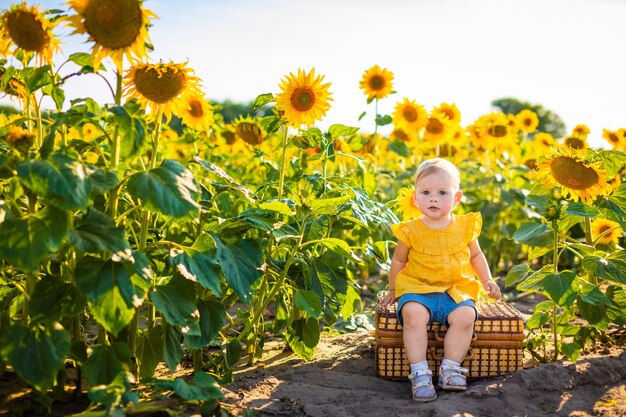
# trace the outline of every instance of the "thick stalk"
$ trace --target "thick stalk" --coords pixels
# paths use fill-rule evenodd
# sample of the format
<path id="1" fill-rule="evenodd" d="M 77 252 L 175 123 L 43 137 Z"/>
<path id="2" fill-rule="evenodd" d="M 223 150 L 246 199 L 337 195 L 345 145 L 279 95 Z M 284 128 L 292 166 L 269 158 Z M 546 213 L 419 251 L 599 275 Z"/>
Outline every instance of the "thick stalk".
<path id="1" fill-rule="evenodd" d="M 557 323 L 557 304 L 553 302 L 552 309 L 552 328 L 553 332 L 554 352 L 553 356 L 552 361 L 556 361 L 558 359 L 559 351 L 559 345 Z M 555 224 L 554 236 L 553 249 L 553 257 L 554 273 L 558 275 L 558 263 L 559 253 L 558 249 L 559 235 L 558 226 L 557 228 Z"/>
<path id="2" fill-rule="evenodd" d="M 280 164 L 279 183 L 278 198 L 279 202 L 282 198 L 284 185 L 284 180 L 286 161 L 287 140 L 288 138 L 288 127 L 284 125 L 284 135 L 282 145 L 282 152 Z"/>
<path id="3" fill-rule="evenodd" d="M 584 220 L 585 239 L 587 245 L 593 246 L 593 235 L 591 225 L 591 220 L 589 217 L 585 217 Z M 590 283 L 596 286 L 598 285 L 598 281 L 596 275 L 592 273 L 588 273 L 588 278 Z"/>
<path id="4" fill-rule="evenodd" d="M 121 152 L 121 139 L 119 133 L 118 126 L 116 125 L 113 132 L 111 155 L 111 169 L 115 172 L 119 167 Z M 119 190 L 118 187 L 114 187 L 109 193 L 109 216 L 115 221 L 117 216 L 119 195 L 118 194 Z M 122 78 L 119 72 L 117 74 L 115 104 L 119 106 L 121 102 Z"/>

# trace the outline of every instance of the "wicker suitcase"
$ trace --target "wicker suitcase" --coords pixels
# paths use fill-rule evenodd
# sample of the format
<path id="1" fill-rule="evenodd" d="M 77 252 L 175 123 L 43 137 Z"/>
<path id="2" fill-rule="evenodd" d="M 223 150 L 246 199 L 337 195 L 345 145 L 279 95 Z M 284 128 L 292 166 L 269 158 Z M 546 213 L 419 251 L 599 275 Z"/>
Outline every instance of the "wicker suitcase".
<path id="1" fill-rule="evenodd" d="M 505 302 L 497 302 L 477 305 L 478 316 L 470 349 L 462 365 L 469 370 L 468 379 L 475 379 L 498 376 L 521 369 L 523 362 L 522 346 L 524 338 L 524 329 L 523 318 L 520 312 Z M 384 308 L 380 302 L 386 292 L 379 292 L 375 313 L 376 329 L 376 373 L 379 378 L 395 380 L 406 379 L 409 373 L 409 364 L 404 351 L 402 336 L 402 328 L 396 318 L 396 304 Z M 439 323 L 431 323 L 428 329 L 428 362 L 435 378 L 443 357 L 443 339 L 447 328 Z"/>

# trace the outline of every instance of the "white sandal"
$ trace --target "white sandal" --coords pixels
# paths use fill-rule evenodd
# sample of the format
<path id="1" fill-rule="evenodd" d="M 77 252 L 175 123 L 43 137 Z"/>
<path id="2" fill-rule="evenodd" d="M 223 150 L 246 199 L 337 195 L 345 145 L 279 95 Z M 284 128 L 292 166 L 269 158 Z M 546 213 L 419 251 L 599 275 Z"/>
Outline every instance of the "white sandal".
<path id="1" fill-rule="evenodd" d="M 454 365 L 446 365 L 445 367 L 442 365 L 439 370 L 438 386 L 445 390 L 458 391 L 463 391 L 467 389 L 466 374 L 470 371 L 466 368 Z M 458 378 L 463 382 L 460 384 L 451 384 L 452 380 Z"/>
<path id="2" fill-rule="evenodd" d="M 435 389 L 432 383 L 432 372 L 428 369 L 422 369 L 415 372 L 409 374 L 408 378 L 411 380 L 412 386 L 412 397 L 415 401 L 422 402 L 427 402 L 435 400 L 437 396 Z M 421 376 L 429 376 L 428 380 L 420 382 L 417 382 L 417 378 Z M 428 393 L 430 390 L 430 395 L 426 396 L 422 395 L 418 395 L 418 393 Z"/>

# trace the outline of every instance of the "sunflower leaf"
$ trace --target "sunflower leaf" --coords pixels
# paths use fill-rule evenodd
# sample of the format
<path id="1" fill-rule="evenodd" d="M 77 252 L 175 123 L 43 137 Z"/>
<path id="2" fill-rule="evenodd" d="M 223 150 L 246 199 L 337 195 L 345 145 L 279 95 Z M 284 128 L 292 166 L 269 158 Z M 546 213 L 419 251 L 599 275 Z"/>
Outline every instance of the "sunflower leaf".
<path id="1" fill-rule="evenodd" d="M 256 113 L 260 108 L 269 103 L 275 100 L 272 93 L 266 93 L 258 96 L 256 98 L 252 104 L 252 112 Z"/>

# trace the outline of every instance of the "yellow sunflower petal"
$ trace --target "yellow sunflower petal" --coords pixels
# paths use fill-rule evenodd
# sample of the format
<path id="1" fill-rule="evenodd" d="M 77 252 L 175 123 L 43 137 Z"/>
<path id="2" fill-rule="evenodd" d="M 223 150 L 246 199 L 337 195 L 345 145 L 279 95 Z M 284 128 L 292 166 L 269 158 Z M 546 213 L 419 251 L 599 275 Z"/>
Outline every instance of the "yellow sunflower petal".
<path id="1" fill-rule="evenodd" d="M 303 124 L 311 126 L 317 121 L 321 120 L 330 108 L 331 94 L 328 90 L 331 83 L 322 83 L 325 76 L 321 75 L 316 76 L 314 67 L 308 74 L 303 69 L 298 69 L 297 75 L 291 73 L 283 78 L 279 87 L 282 91 L 275 96 L 276 106 L 278 110 L 283 112 L 283 116 L 289 125 L 299 128 Z"/>
<path id="2" fill-rule="evenodd" d="M 392 93 L 394 74 L 385 68 L 381 68 L 377 65 L 376 65 L 366 70 L 360 82 L 360 87 L 368 97 L 368 101 L 375 99 L 381 99 Z"/>

